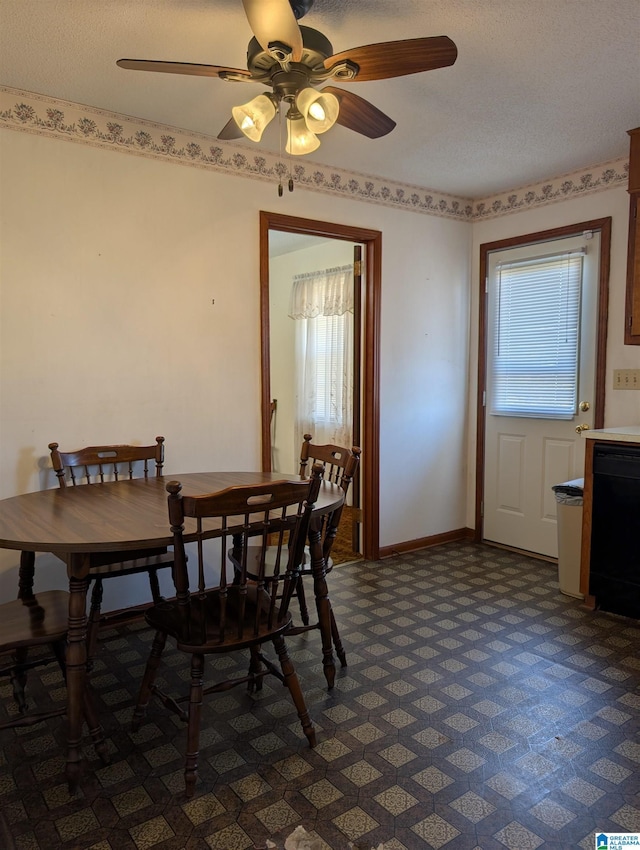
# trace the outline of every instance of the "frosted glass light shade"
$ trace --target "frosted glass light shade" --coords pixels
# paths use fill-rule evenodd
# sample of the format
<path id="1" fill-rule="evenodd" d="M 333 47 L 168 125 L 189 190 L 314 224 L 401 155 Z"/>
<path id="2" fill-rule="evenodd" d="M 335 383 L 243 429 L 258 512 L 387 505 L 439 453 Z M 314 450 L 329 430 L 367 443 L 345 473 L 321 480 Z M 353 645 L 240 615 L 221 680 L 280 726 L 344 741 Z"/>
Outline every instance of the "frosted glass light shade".
<path id="1" fill-rule="evenodd" d="M 232 107 L 232 115 L 235 122 L 244 135 L 251 140 L 256 142 L 260 141 L 262 135 L 266 127 L 275 115 L 276 111 L 275 105 L 269 97 L 265 95 L 260 95 L 249 102 L 241 106 Z"/>
<path id="2" fill-rule="evenodd" d="M 299 115 L 298 117 L 288 118 L 287 123 L 288 136 L 285 149 L 287 153 L 294 155 L 302 155 L 307 154 L 317 149 L 320 145 L 320 141 L 313 132 L 310 131 L 303 116 Z"/>
<path id="3" fill-rule="evenodd" d="M 308 86 L 297 94 L 296 106 L 305 119 L 307 126 L 312 133 L 321 134 L 330 129 L 336 122 L 339 111 L 339 102 L 336 96 L 328 92 L 319 92 Z"/>

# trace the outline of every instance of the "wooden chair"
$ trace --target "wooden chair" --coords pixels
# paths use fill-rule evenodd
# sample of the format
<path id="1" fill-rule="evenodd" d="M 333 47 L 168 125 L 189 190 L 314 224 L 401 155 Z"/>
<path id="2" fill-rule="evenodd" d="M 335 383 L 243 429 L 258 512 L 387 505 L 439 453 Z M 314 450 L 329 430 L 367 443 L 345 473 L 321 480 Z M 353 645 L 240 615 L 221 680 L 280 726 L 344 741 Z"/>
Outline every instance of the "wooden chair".
<path id="1" fill-rule="evenodd" d="M 88 485 L 141 477 L 148 478 L 151 473 L 161 477 L 164 461 L 164 437 L 158 436 L 154 445 L 145 446 L 117 445 L 92 446 L 70 452 L 59 452 L 59 443 L 49 443 L 52 464 L 61 488 L 83 484 Z M 103 579 L 147 572 L 153 601 L 157 603 L 162 599 L 157 574 L 159 569 L 173 566 L 173 556 L 166 548 L 136 550 L 128 552 L 108 552 L 93 556 L 90 574 L 93 584 L 87 630 L 89 666 L 96 654 L 103 590 Z M 134 607 L 119 614 L 120 619 L 130 618 L 138 609 Z"/>
<path id="2" fill-rule="evenodd" d="M 66 706 L 32 712 L 28 712 L 26 690 L 28 670 L 57 661 L 66 680 L 66 644 L 68 621 L 69 595 L 66 591 L 55 590 L 34 594 L 33 587 L 35 555 L 30 552 L 22 552 L 19 577 L 19 595 L 17 600 L 0 605 L 0 656 L 5 659 L 0 669 L 0 677 L 10 677 L 18 712 L 7 721 L 0 722 L 0 730 L 9 728 L 30 726 L 65 713 Z M 105 764 L 109 761 L 107 747 L 88 687 L 85 692 L 84 715 L 96 750 Z M 36 655 L 29 656 L 29 650 L 36 650 Z"/>
<path id="3" fill-rule="evenodd" d="M 318 535 L 322 546 L 322 563 L 314 565 L 307 546 L 304 551 L 302 560 L 296 572 L 295 591 L 298 599 L 303 625 L 292 627 L 287 634 L 294 635 L 315 629 L 321 630 L 325 673 L 329 688 L 333 688 L 335 671 L 332 659 L 332 645 L 343 667 L 347 666 L 346 654 L 339 633 L 329 598 L 325 577 L 332 569 L 331 550 L 337 534 L 344 507 L 344 502 L 338 509 L 321 517 L 320 521 L 312 520 L 313 532 Z M 305 434 L 301 450 L 300 467 L 300 478 L 308 478 L 310 464 L 320 463 L 324 470 L 324 480 L 339 485 L 346 496 L 359 466 L 361 451 L 359 447 L 348 449 L 330 444 L 317 446 L 311 442 L 313 435 Z M 305 580 L 314 582 L 314 592 L 318 619 L 315 623 L 310 623 L 304 588 Z M 255 547 L 249 547 L 248 559 L 250 576 L 254 574 L 261 557 L 260 551 Z M 268 552 L 265 578 L 268 583 L 272 569 L 274 552 Z M 240 568 L 231 552 L 230 557 L 236 571 Z"/>
<path id="4" fill-rule="evenodd" d="M 338 485 L 344 490 L 345 502 L 333 512 L 322 517 L 320 529 L 322 541 L 322 549 L 325 562 L 325 572 L 329 573 L 333 567 L 331 552 L 336 537 L 350 487 L 359 467 L 361 448 L 354 446 L 349 449 L 330 444 L 324 445 L 311 444 L 312 435 L 305 434 L 301 450 L 300 469 L 300 477 L 304 479 L 308 476 L 309 463 L 322 463 L 324 467 L 324 480 Z M 308 625 L 308 615 L 305 611 L 304 601 L 301 601 L 301 615 L 304 623 Z M 300 571 L 303 577 L 311 574 L 308 566 Z M 300 588 L 304 587 L 300 582 Z"/>
<path id="5" fill-rule="evenodd" d="M 145 613 L 146 620 L 156 631 L 133 718 L 133 729 L 137 730 L 145 716 L 152 692 L 157 694 L 165 705 L 188 723 L 185 783 L 187 797 L 193 795 L 197 775 L 200 717 L 203 694 L 219 692 L 247 682 L 252 691 L 265 674 L 273 674 L 288 688 L 310 746 L 315 746 L 315 733 L 295 670 L 287 652 L 284 636 L 292 624 L 288 606 L 293 590 L 291 571 L 302 553 L 312 511 L 319 491 L 323 469 L 318 464 L 308 481 L 283 481 L 251 486 L 232 487 L 218 493 L 199 496 L 182 495 L 180 482 L 167 484 L 170 522 L 174 540 L 174 579 L 176 599 L 155 605 Z M 175 640 L 177 649 L 190 657 L 191 682 L 189 695 L 175 699 L 161 692 L 154 684 L 167 636 Z M 203 687 L 204 656 L 228 653 L 249 648 L 251 658 L 248 674 Z M 257 535 L 262 539 L 262 551 L 266 553 L 268 541 L 277 538 L 275 568 L 269 582 L 269 590 L 282 588 L 277 605 L 276 594 L 268 592 L 262 570 L 258 569 L 252 581 L 246 568 L 247 539 Z M 198 557 L 198 588 L 190 593 L 183 534 L 185 518 L 194 518 Z M 216 586 L 207 588 L 204 549 L 218 550 L 221 579 Z M 227 552 L 232 544 L 241 567 L 235 583 L 228 582 L 226 574 Z M 279 668 L 263 653 L 263 644 L 272 641 L 279 663 Z M 193 539 L 193 526 L 190 522 L 187 534 Z M 188 712 L 180 706 L 188 699 Z M 211 547 L 204 546 L 207 540 L 214 541 Z"/>

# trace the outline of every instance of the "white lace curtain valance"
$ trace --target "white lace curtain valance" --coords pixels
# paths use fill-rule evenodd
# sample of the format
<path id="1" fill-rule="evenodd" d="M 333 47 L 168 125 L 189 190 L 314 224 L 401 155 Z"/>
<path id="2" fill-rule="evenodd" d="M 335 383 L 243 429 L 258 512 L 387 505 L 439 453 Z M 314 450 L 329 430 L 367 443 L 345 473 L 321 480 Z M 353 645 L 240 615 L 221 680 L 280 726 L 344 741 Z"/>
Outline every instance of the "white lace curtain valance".
<path id="1" fill-rule="evenodd" d="M 353 313 L 354 308 L 353 295 L 353 268 L 351 264 L 326 270 L 297 275 L 293 278 L 288 317 L 297 320 L 315 318 L 319 316 L 341 316 L 348 312 Z"/>

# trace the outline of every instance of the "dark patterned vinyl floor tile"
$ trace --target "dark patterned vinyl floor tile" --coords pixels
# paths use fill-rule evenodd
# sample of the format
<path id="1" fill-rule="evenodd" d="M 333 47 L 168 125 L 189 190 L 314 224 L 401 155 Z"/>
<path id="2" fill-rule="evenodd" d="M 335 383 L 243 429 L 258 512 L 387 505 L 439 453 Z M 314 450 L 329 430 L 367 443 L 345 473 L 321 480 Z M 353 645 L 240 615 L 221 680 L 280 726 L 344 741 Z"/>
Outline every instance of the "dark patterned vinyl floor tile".
<path id="1" fill-rule="evenodd" d="M 0 741 L 0 832 L 20 850 L 263 850 L 271 839 L 279 850 L 298 824 L 318 840 L 318 850 L 368 850 L 384 842 L 386 850 L 592 850 L 594 832 L 640 831 L 640 622 L 613 614 L 586 611 L 578 601 L 559 594 L 555 566 L 513 553 L 464 542 L 443 545 L 373 563 L 339 565 L 328 579 L 335 614 L 348 657 L 348 667 L 338 669 L 334 691 L 326 690 L 318 633 L 292 637 L 288 643 L 317 732 L 318 747 L 309 749 L 286 690 L 272 678 L 251 698 L 240 688 L 207 698 L 203 711 L 198 785 L 191 801 L 184 797 L 183 762 L 187 735 L 181 722 L 152 702 L 145 723 L 133 734 L 129 720 L 152 637 L 142 622 L 104 632 L 92 676 L 112 762 L 103 767 L 88 742 L 78 794 L 71 798 L 66 790 L 64 752 L 65 725 L 62 717 L 31 728 L 4 732 Z M 50 667 L 31 672 L 28 691 L 35 703 L 65 700 L 60 671 Z M 173 693 L 186 693 L 189 663 L 173 649 L 166 650 L 161 669 L 163 685 Z M 217 673 L 244 675 L 248 661 L 243 656 L 216 660 Z M 0 716 L 14 712 L 10 686 L 0 688 Z"/>

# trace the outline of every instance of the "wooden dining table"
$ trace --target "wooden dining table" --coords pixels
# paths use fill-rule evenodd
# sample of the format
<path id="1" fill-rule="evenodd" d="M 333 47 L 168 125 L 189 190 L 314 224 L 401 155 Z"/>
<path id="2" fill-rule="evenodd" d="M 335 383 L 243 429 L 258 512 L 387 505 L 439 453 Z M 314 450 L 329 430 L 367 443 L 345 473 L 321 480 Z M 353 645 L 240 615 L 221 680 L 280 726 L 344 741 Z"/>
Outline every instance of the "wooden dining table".
<path id="1" fill-rule="evenodd" d="M 24 494 L 0 501 L 0 548 L 21 551 L 21 574 L 33 567 L 36 553 L 53 553 L 66 564 L 70 592 L 69 607 L 67 662 L 67 778 L 70 790 L 75 791 L 81 770 L 81 744 L 85 687 L 87 672 L 86 634 L 87 623 L 86 608 L 92 561 L 99 553 L 171 546 L 173 542 L 169 526 L 166 485 L 170 481 L 180 481 L 184 496 L 217 492 L 231 486 L 258 484 L 299 477 L 265 472 L 200 472 L 53 489 Z M 315 594 L 320 623 L 329 623 L 330 613 L 319 527 L 316 521 L 309 535 Z M 323 481 L 314 511 L 316 517 L 333 511 L 342 504 L 345 495 L 339 486 Z M 324 673 L 331 688 L 335 675 L 331 630 L 321 626 Z M 195 520 L 186 519 L 184 539 L 187 543 L 195 529 Z"/>

